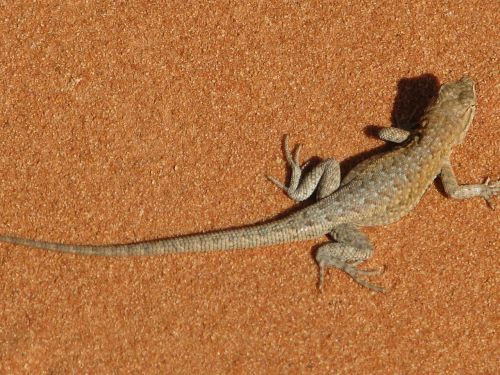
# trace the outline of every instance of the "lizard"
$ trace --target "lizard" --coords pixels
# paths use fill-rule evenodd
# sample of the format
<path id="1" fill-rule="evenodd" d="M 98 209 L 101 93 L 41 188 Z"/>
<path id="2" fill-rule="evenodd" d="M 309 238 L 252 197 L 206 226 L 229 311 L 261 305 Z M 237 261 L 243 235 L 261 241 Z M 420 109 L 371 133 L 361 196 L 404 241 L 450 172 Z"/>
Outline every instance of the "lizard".
<path id="1" fill-rule="evenodd" d="M 326 268 L 336 268 L 345 272 L 359 284 L 380 293 L 384 288 L 369 281 L 371 276 L 382 274 L 383 269 L 362 269 L 357 266 L 372 257 L 373 247 L 368 238 L 362 231 L 363 227 L 379 226 L 397 222 L 414 208 L 435 178 L 439 176 L 445 191 L 451 198 L 464 199 L 482 196 L 492 208 L 492 197 L 500 194 L 500 181 L 490 182 L 489 178 L 482 184 L 458 184 L 450 160 L 452 148 L 462 142 L 475 114 L 476 106 L 475 82 L 466 76 L 459 80 L 442 85 L 431 103 L 425 110 L 416 127 L 405 129 L 395 127 L 383 128 L 379 133 L 379 138 L 394 144 L 394 148 L 384 153 L 375 155 L 357 164 L 345 177 L 341 178 L 339 162 L 334 159 L 325 159 L 306 172 L 300 162 L 300 143 L 292 154 L 287 135 L 284 140 L 285 158 L 291 170 L 289 183 L 285 185 L 275 178 L 267 175 L 270 181 L 285 191 L 290 198 L 296 201 L 302 201 L 315 196 L 315 202 L 281 218 L 242 227 L 127 244 L 97 245 L 76 245 L 41 241 L 12 236 L 0 235 L 1 242 L 69 253 L 106 256 L 150 255 L 252 248 L 316 238 L 327 234 L 333 241 L 319 246 L 314 257 L 319 267 L 319 290 L 323 285 L 324 275 Z"/>

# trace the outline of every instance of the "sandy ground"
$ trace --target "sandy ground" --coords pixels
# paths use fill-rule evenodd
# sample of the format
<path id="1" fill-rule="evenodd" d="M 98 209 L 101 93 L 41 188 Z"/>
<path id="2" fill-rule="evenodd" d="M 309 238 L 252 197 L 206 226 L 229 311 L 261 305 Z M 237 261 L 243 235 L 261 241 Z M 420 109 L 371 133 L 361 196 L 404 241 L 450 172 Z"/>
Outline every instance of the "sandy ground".
<path id="1" fill-rule="evenodd" d="M 304 145 L 303 157 L 334 157 L 343 161 L 344 171 L 383 143 L 374 137 L 372 128 L 410 120 L 415 107 L 418 112 L 440 84 L 469 74 L 477 82 L 478 111 L 465 142 L 452 155 L 460 182 L 481 182 L 485 177 L 500 178 L 498 35 L 498 1 L 437 2 L 413 1 L 349 2 L 203 2 L 172 1 L 154 5 L 143 2 L 75 2 L 68 6 L 4 2 L 0 6 L 0 233 L 68 243 L 123 243 L 241 225 L 268 218 L 291 208 L 294 203 L 265 179 L 265 175 L 286 176 L 281 143 L 285 133 Z M 0 243 L 0 372 L 4 374 L 33 373 L 62 374 L 72 373 L 279 374 L 493 374 L 499 372 L 498 301 L 499 218 L 480 198 L 462 202 L 446 199 L 439 183 L 432 186 L 416 209 L 399 223 L 365 230 L 377 250 L 365 267 L 387 266 L 386 274 L 374 280 L 388 288 L 387 294 L 375 294 L 362 288 L 341 272 L 329 271 L 322 295 L 316 290 L 317 272 L 312 251 L 323 239 L 237 252 L 116 259 L 67 255 Z"/>

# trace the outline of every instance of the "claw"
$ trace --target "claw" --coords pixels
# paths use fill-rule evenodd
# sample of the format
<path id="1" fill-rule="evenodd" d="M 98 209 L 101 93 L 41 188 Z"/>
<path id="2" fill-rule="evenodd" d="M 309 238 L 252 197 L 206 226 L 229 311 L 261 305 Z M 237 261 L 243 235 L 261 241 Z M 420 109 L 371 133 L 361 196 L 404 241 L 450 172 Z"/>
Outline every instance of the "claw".
<path id="1" fill-rule="evenodd" d="M 295 151 L 294 159 L 294 163 L 298 166 L 300 167 L 300 153 L 302 146 L 301 144 L 298 144 Z"/>
<path id="2" fill-rule="evenodd" d="M 300 163 L 299 159 L 300 157 L 300 153 L 302 146 L 301 144 L 298 144 L 293 154 L 292 153 L 289 146 L 289 136 L 287 135 L 285 136 L 284 145 L 286 159 L 290 167 L 295 169 L 296 168 L 301 169 L 300 167 Z"/>
<path id="3" fill-rule="evenodd" d="M 375 284 L 373 284 L 363 279 L 353 277 L 356 282 L 363 286 L 376 292 L 385 292 L 385 289 Z"/>
<path id="4" fill-rule="evenodd" d="M 267 175 L 267 179 L 280 188 L 286 191 L 287 189 L 287 188 L 284 184 L 274 177 L 273 176 Z"/>
<path id="5" fill-rule="evenodd" d="M 374 275 L 381 272 L 381 269 L 375 270 L 360 270 L 354 267 L 346 266 L 343 270 L 352 278 L 358 283 L 363 286 L 369 289 L 373 290 L 377 292 L 384 292 L 385 290 L 384 288 L 375 284 L 369 282 L 361 278 L 360 275 L 364 275 L 369 276 Z"/>
<path id="6" fill-rule="evenodd" d="M 495 206 L 496 207 L 494 203 L 491 198 L 485 198 L 487 205 L 490 209 L 495 210 Z"/>
<path id="7" fill-rule="evenodd" d="M 321 293 L 323 290 L 323 284 L 324 278 L 325 266 L 324 262 L 321 262 L 317 265 L 319 265 L 319 279 L 318 288 Z"/>
<path id="8" fill-rule="evenodd" d="M 302 145 L 298 144 L 294 152 L 291 151 L 289 145 L 289 136 L 285 134 L 284 143 L 284 147 L 285 157 L 288 165 L 292 170 L 291 179 L 288 185 L 281 182 L 277 179 L 271 176 L 266 176 L 270 181 L 281 189 L 285 191 L 293 200 L 295 196 L 294 195 L 300 181 L 302 173 L 302 168 L 301 168 L 299 159 L 300 157 L 301 146 Z"/>
<path id="9" fill-rule="evenodd" d="M 364 270 L 360 269 L 357 269 L 357 273 L 360 275 L 371 276 L 378 276 L 384 273 L 385 271 L 385 267 L 379 267 L 381 268 L 372 269 L 368 269 Z"/>
<path id="10" fill-rule="evenodd" d="M 377 292 L 385 292 L 385 288 L 378 285 L 372 283 L 360 277 L 361 275 L 368 276 L 379 275 L 385 271 L 385 266 L 377 269 L 360 270 L 353 266 L 349 264 L 345 264 L 342 270 L 348 274 L 352 279 L 362 286 Z M 325 262 L 321 261 L 318 263 L 319 269 L 319 277 L 318 288 L 321 293 L 323 291 L 324 275 L 326 266 Z"/>

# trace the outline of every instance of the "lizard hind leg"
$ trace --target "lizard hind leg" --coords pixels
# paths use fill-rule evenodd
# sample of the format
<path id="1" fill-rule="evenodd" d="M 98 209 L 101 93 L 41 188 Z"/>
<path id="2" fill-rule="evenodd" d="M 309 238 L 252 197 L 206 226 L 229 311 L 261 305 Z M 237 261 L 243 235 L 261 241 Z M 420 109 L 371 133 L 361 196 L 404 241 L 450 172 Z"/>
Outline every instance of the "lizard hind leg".
<path id="1" fill-rule="evenodd" d="M 379 269 L 364 270 L 357 268 L 357 265 L 370 258 L 373 252 L 373 248 L 366 235 L 359 231 L 357 227 L 351 224 L 342 224 L 335 227 L 330 234 L 336 242 L 322 245 L 318 250 L 315 257 L 319 267 L 320 272 L 319 277 L 319 288 L 321 291 L 323 285 L 325 269 L 328 267 L 334 267 L 345 272 L 358 283 L 365 287 L 378 292 L 384 292 L 383 288 L 377 285 L 371 283 L 364 279 L 363 276 L 370 276 L 379 275 L 383 272 L 383 268 Z"/>
<path id="2" fill-rule="evenodd" d="M 301 147 L 300 143 L 296 148 L 294 154 L 290 151 L 288 139 L 288 136 L 285 136 L 284 146 L 285 150 L 285 156 L 288 164 L 291 168 L 291 175 L 289 184 L 287 186 L 272 176 L 267 176 L 268 179 L 280 188 L 284 190 L 291 199 L 298 201 L 302 201 L 308 199 L 315 192 L 318 200 L 328 196 L 338 189 L 341 180 L 339 163 L 333 159 L 326 159 L 322 161 L 307 173 L 304 173 L 304 169 L 309 162 L 307 162 L 301 166 L 299 158 Z"/>

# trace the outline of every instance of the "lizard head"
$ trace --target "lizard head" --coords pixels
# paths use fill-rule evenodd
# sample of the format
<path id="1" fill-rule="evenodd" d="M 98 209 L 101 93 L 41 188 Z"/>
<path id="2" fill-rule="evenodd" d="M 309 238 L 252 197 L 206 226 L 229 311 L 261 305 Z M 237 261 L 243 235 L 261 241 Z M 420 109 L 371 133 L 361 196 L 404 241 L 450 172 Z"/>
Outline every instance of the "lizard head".
<path id="1" fill-rule="evenodd" d="M 462 129 L 457 129 L 456 134 L 460 134 L 457 140 L 457 143 L 461 143 L 474 117 L 476 106 L 476 98 L 475 85 L 473 80 L 467 77 L 464 77 L 459 80 L 442 85 L 437 96 L 436 102 L 441 108 L 447 112 L 450 117 L 456 118 L 455 124 Z"/>
<path id="2" fill-rule="evenodd" d="M 442 85 L 439 90 L 438 96 L 438 100 L 443 101 L 447 100 L 451 100 L 458 101 L 464 105 L 471 105 L 475 106 L 476 102 L 476 98 L 475 87 L 474 81 L 468 77 L 464 77 L 459 80 Z"/>

